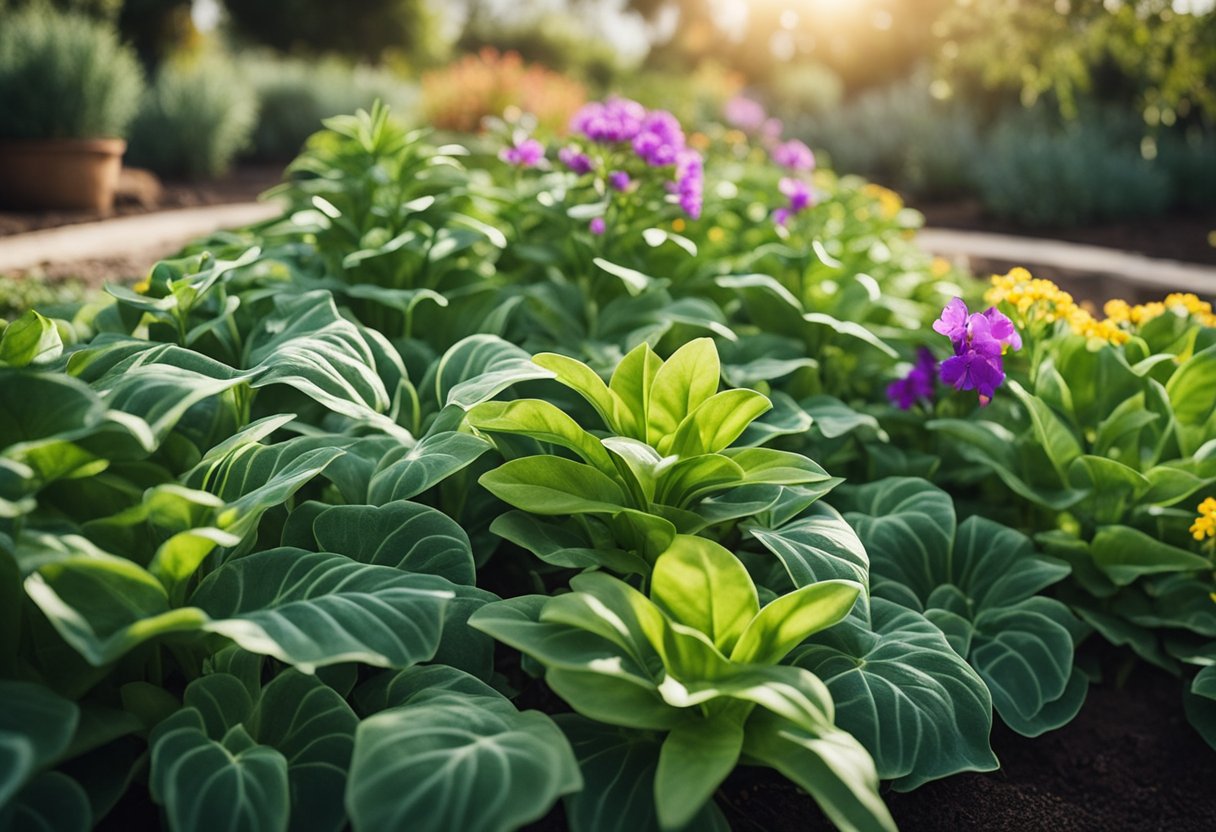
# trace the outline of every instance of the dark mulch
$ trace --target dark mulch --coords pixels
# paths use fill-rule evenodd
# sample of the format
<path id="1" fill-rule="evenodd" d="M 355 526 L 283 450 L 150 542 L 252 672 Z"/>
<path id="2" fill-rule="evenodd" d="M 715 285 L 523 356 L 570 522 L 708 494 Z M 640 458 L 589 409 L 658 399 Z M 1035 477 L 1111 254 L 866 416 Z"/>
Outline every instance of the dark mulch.
<path id="1" fill-rule="evenodd" d="M 1163 217 L 1137 219 L 1080 228 L 1024 228 L 986 216 L 978 200 L 954 200 L 913 205 L 925 215 L 927 226 L 970 230 L 1077 242 L 1139 253 L 1145 256 L 1204 264 L 1216 265 L 1216 248 L 1211 244 L 1210 235 L 1216 232 L 1216 211 L 1181 213 Z"/>
<path id="2" fill-rule="evenodd" d="M 1071 724 L 1034 740 L 1018 736 L 1000 724 L 994 727 L 992 741 L 1003 768 L 990 774 L 963 774 L 931 783 L 909 794 L 886 793 L 888 806 L 903 832 L 998 832 L 1002 830 L 1049 830 L 1053 832 L 1153 832 L 1209 832 L 1216 829 L 1216 753 L 1188 726 L 1182 712 L 1179 681 L 1156 669 L 1140 665 L 1122 688 L 1111 685 L 1094 686 L 1081 713 Z M 729 779 L 722 792 L 733 829 L 774 832 L 831 828 L 808 797 L 778 776 L 760 769 L 741 769 Z"/>
<path id="3" fill-rule="evenodd" d="M 173 181 L 161 182 L 145 171 L 124 171 L 124 177 L 114 211 L 107 215 L 86 211 L 46 211 L 26 212 L 0 209 L 0 237 L 42 229 L 96 221 L 117 216 L 127 216 L 163 210 L 252 201 L 260 194 L 282 180 L 283 166 L 240 166 L 225 177 L 210 181 Z"/>

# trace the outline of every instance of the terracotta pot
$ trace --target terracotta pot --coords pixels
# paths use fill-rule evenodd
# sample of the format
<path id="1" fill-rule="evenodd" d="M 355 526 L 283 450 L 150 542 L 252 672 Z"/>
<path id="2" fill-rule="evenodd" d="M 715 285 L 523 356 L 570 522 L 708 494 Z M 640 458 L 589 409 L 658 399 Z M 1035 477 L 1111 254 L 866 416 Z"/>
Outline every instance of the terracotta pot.
<path id="1" fill-rule="evenodd" d="M 51 139 L 42 140 L 0 141 L 0 204 L 13 208 L 30 209 L 75 209 L 107 213 L 112 210 L 116 185 L 127 143 L 121 139 Z"/>

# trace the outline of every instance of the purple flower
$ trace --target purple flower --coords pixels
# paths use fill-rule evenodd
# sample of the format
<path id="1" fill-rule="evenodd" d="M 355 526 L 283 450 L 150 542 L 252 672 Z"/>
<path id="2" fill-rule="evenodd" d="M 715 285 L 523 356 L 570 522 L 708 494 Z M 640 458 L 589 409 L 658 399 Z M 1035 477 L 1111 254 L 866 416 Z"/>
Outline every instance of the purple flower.
<path id="1" fill-rule="evenodd" d="M 519 167 L 528 168 L 536 166 L 544 157 L 544 146 L 534 138 L 517 138 L 514 146 L 501 149 L 498 155 L 500 159 L 508 164 Z"/>
<path id="2" fill-rule="evenodd" d="M 922 347 L 918 349 L 916 362 L 906 376 L 889 384 L 886 391 L 888 399 L 901 410 L 908 410 L 918 401 L 931 399 L 934 391 L 934 384 L 938 374 L 938 364 L 931 351 Z"/>
<path id="3" fill-rule="evenodd" d="M 1005 378 L 1002 355 L 1006 348 L 1017 351 L 1023 343 L 1011 321 L 992 307 L 983 313 L 970 313 L 962 298 L 954 298 L 945 307 L 940 317 L 933 325 L 933 330 L 951 339 L 955 355 L 941 363 L 941 380 L 961 390 L 977 390 L 982 405 L 986 405 Z"/>
<path id="4" fill-rule="evenodd" d="M 632 141 L 634 152 L 648 164 L 654 166 L 666 166 L 676 163 L 678 155 L 685 148 L 685 137 L 678 120 L 669 111 L 650 111 L 642 121 L 639 131 Z"/>
<path id="5" fill-rule="evenodd" d="M 608 183 L 613 189 L 621 192 L 625 191 L 631 185 L 631 179 L 628 173 L 624 171 L 612 171 L 608 177 Z"/>
<path id="6" fill-rule="evenodd" d="M 755 133 L 762 127 L 766 119 L 766 114 L 762 105 L 758 102 L 745 96 L 736 96 L 726 102 L 723 112 L 726 123 L 747 133 Z"/>
<path id="7" fill-rule="evenodd" d="M 774 118 L 768 118 L 763 124 L 761 128 L 761 134 L 762 138 L 765 143 L 774 143 L 778 141 L 784 129 L 784 124 L 780 119 Z"/>
<path id="8" fill-rule="evenodd" d="M 796 139 L 792 139 L 776 145 L 772 150 L 772 158 L 779 165 L 791 171 L 812 171 L 815 167 L 815 158 L 813 152 L 802 142 Z"/>
<path id="9" fill-rule="evenodd" d="M 604 217 L 594 217 L 589 224 L 589 229 L 592 234 L 597 236 L 605 234 L 606 229 L 606 223 Z"/>
<path id="10" fill-rule="evenodd" d="M 574 146 L 568 146 L 560 149 L 558 153 L 559 161 L 575 174 L 582 175 L 590 172 L 593 168 L 593 163 L 589 157 Z"/>
<path id="11" fill-rule="evenodd" d="M 676 191 L 681 208 L 691 219 L 699 219 L 702 210 L 703 188 L 703 161 L 700 153 L 694 150 L 683 150 L 676 159 Z"/>
<path id="12" fill-rule="evenodd" d="M 573 117 L 570 124 L 571 131 L 581 134 L 592 141 L 610 144 L 632 140 L 640 132 L 643 120 L 647 115 L 644 107 L 637 102 L 621 98 L 614 97 L 602 102 L 591 102 L 582 107 Z"/>
<path id="13" fill-rule="evenodd" d="M 814 205 L 814 193 L 807 184 L 801 180 L 793 178 L 783 178 L 779 184 L 779 190 L 788 201 L 787 205 L 775 210 L 773 214 L 773 219 L 776 224 L 783 227 L 791 217 Z"/>

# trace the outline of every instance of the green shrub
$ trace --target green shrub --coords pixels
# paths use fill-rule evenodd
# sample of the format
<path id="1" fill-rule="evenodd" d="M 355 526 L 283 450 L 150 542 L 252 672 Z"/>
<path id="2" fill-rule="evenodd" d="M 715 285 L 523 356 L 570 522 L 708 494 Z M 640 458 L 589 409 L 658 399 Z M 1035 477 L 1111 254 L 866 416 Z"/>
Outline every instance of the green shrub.
<path id="1" fill-rule="evenodd" d="M 985 208 L 999 218 L 1030 226 L 1066 226 L 1162 214 L 1171 206 L 1171 182 L 1165 167 L 1144 159 L 1129 127 L 1107 117 L 1089 115 L 1064 128 L 1052 128 L 1035 113 L 1020 113 L 1005 117 L 994 130 L 982 159 L 977 159 L 975 176 Z"/>
<path id="2" fill-rule="evenodd" d="M 1186 132 L 1176 131 L 1165 135 L 1160 141 L 1159 159 L 1169 175 L 1173 187 L 1175 208 L 1187 210 L 1209 210 L 1216 206 L 1216 136 L 1194 129 Z"/>
<path id="3" fill-rule="evenodd" d="M 37 8 L 6 15 L 0 30 L 0 133 L 2 139 L 123 137 L 138 106 L 144 82 L 134 52 L 120 43 L 113 27 L 81 16 Z"/>
<path id="4" fill-rule="evenodd" d="M 238 72 L 216 57 L 194 63 L 170 65 L 163 70 L 147 95 L 134 126 L 130 156 L 133 163 L 147 166 L 161 175 L 198 178 L 219 176 L 227 170 L 238 152 L 247 146 L 256 122 L 257 102 L 253 92 L 244 84 Z"/>
<path id="5" fill-rule="evenodd" d="M 819 64 L 805 63 L 785 68 L 774 80 L 772 89 L 768 97 L 770 113 L 783 120 L 787 128 L 799 133 L 808 120 L 827 113 L 839 107 L 843 93 L 842 79 L 829 69 Z"/>
<path id="6" fill-rule="evenodd" d="M 400 114 L 409 112 L 417 101 L 417 88 L 386 71 L 364 66 L 353 66 L 337 60 L 314 62 L 295 59 L 281 59 L 270 56 L 258 56 L 242 61 L 240 68 L 248 86 L 253 90 L 258 102 L 258 118 L 248 156 L 262 160 L 289 160 L 299 152 L 308 136 L 319 129 L 323 119 L 370 106 L 377 99 L 382 100 Z"/>
<path id="7" fill-rule="evenodd" d="M 918 74 L 904 81 L 865 93 L 840 110 L 806 123 L 794 124 L 796 132 L 804 133 L 813 147 L 826 149 L 836 169 L 873 176 L 891 186 L 926 197 L 948 196 L 969 190 L 972 186 L 972 161 L 980 147 L 980 130 L 974 113 L 958 105 L 937 100 L 930 95 L 928 77 Z"/>

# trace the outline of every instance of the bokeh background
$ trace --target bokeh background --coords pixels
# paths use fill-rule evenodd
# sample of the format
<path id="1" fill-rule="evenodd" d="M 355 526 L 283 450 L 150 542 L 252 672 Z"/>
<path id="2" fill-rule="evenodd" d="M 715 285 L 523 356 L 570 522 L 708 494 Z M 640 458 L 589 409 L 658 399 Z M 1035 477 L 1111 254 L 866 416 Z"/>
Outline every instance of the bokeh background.
<path id="1" fill-rule="evenodd" d="M 674 111 L 687 122 L 721 119 L 728 101 L 746 95 L 839 170 L 864 174 L 896 189 L 938 224 L 1030 228 L 1067 237 L 1073 227 L 1107 227 L 1112 240 L 1127 239 L 1127 225 L 1149 223 L 1161 254 L 1211 262 L 1216 207 L 1216 14 L 1210 0 L 544 0 L 0 0 L 0 23 L 37 7 L 53 7 L 107 26 L 138 52 L 138 75 L 118 96 L 137 100 L 123 129 L 131 145 L 125 162 L 169 181 L 217 181 L 248 165 L 283 166 L 323 118 L 383 100 L 409 120 L 444 130 L 477 132 L 488 118 L 518 109 L 535 113 L 543 129 L 559 133 L 580 102 L 615 91 Z M 4 110 L 3 54 L 22 45 L 0 44 L 0 110 Z M 55 68 L 49 68 L 42 97 L 55 99 Z M 20 125 L 0 123 L 0 138 L 19 138 Z"/>

